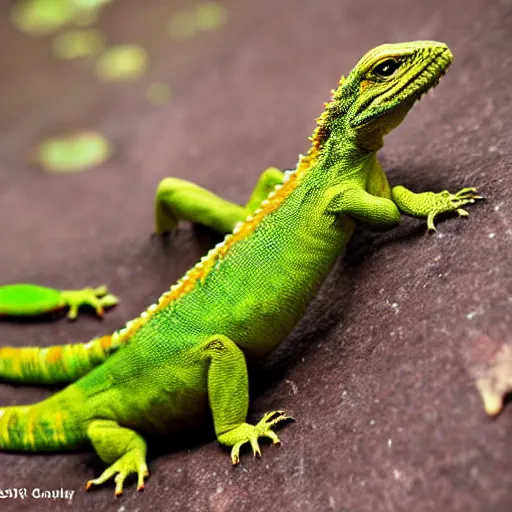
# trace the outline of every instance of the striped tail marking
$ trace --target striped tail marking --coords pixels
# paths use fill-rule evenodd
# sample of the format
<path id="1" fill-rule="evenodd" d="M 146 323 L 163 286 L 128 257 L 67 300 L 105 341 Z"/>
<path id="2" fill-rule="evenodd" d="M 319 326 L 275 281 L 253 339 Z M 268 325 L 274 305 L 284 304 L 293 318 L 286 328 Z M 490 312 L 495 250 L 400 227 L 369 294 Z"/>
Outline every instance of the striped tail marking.
<path id="1" fill-rule="evenodd" d="M 65 425 L 69 419 L 69 413 L 59 408 L 52 409 L 42 408 L 40 404 L 25 406 L 16 406 L 0 408 L 0 451 L 50 451 L 67 450 L 77 447 L 82 441 L 76 429 L 67 429 Z"/>
<path id="2" fill-rule="evenodd" d="M 104 361 L 121 346 L 120 336 L 108 335 L 96 338 L 86 343 L 55 346 L 45 348 L 33 347 L 24 347 L 20 348 L 8 347 L 0 347 L 0 380 L 6 380 L 14 382 L 40 384 L 63 384 L 73 382 L 84 375 Z"/>

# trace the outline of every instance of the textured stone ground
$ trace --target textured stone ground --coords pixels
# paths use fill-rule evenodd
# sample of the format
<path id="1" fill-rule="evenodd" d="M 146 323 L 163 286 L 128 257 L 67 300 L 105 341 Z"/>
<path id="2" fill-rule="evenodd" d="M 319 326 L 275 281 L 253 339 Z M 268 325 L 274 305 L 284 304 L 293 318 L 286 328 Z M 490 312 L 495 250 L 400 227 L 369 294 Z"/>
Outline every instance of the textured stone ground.
<path id="1" fill-rule="evenodd" d="M 489 200 L 472 208 L 470 219 L 446 219 L 435 236 L 425 236 L 424 223 L 411 219 L 390 233 L 356 235 L 347 257 L 333 271 L 305 320 L 263 370 L 255 375 L 251 419 L 275 407 L 289 411 L 298 421 L 281 429 L 282 448 L 264 447 L 261 461 L 246 454 L 239 469 L 230 467 L 229 458 L 211 437 L 172 451 L 155 445 L 147 491 L 138 495 L 132 487 L 116 502 L 111 485 L 85 495 L 82 485 L 103 467 L 92 453 L 43 456 L 0 454 L 0 489 L 15 487 L 77 490 L 73 501 L 1 500 L 0 510 L 210 511 L 429 511 L 504 512 L 512 509 L 512 406 L 494 420 L 487 419 L 470 372 L 476 346 L 511 344 L 511 227 L 512 55 L 512 3 L 508 0 L 394 1 L 356 0 L 270 0 L 227 2 L 229 22 L 220 32 L 206 33 L 182 45 L 169 41 L 164 28 L 174 3 L 161 0 L 116 1 L 106 9 L 99 25 L 113 42 L 143 43 L 152 55 L 152 70 L 143 80 L 127 84 L 100 85 L 85 67 L 53 60 L 50 40 L 32 40 L 11 28 L 6 1 L 0 9 L 0 282 L 29 281 L 70 288 L 106 282 L 123 301 L 102 323 L 85 314 L 78 322 L 0 323 L 1 344 L 21 345 L 85 340 L 116 328 L 140 312 L 215 242 L 213 236 L 185 227 L 167 247 L 151 237 L 154 187 L 163 176 L 172 175 L 197 181 L 232 200 L 245 201 L 260 171 L 268 165 L 293 166 L 331 89 L 368 49 L 380 43 L 429 38 L 448 42 L 456 58 L 441 86 L 423 100 L 400 128 L 389 137 L 381 157 L 391 179 L 419 190 L 477 185 Z M 76 175 L 49 175 L 26 163 L 28 150 L 46 136 L 81 128 L 100 129 L 116 143 L 117 154 L 101 168 Z M 19 404 L 43 399 L 48 390 L 0 385 L 0 404 Z M 143 97 L 148 84 L 168 80 L 174 91 L 173 101 L 165 107 L 150 107 Z"/>

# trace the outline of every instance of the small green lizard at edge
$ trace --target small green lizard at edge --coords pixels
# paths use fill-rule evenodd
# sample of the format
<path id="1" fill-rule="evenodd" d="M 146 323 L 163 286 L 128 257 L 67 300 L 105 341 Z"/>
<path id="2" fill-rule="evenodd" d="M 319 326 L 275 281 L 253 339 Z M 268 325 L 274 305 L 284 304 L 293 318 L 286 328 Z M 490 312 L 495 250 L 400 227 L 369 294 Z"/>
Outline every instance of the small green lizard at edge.
<path id="1" fill-rule="evenodd" d="M 97 478 L 87 482 L 87 490 L 114 477 L 116 495 L 121 495 L 126 477 L 136 473 L 141 491 L 148 473 L 145 437 L 156 435 L 175 436 L 211 416 L 218 442 L 231 448 L 231 461 L 238 464 L 241 446 L 249 442 L 255 455 L 260 455 L 259 438 L 268 438 L 276 445 L 280 440 L 272 428 L 289 417 L 281 410 L 267 412 L 255 426 L 246 422 L 249 404 L 247 361 L 256 362 L 271 353 L 291 332 L 352 235 L 357 221 L 385 229 L 398 225 L 402 213 L 427 219 L 428 228 L 433 231 L 435 216 L 446 211 L 467 215 L 463 207 L 478 199 L 475 188 L 465 188 L 453 194 L 447 191 L 414 193 L 401 186 L 391 188 L 376 155 L 386 134 L 399 125 L 415 102 L 441 78 L 453 59 L 447 45 L 432 40 L 382 45 L 368 52 L 339 84 L 317 122 L 307 154 L 300 155 L 295 169 L 284 173 L 272 167 L 264 172 L 245 207 L 230 203 L 192 183 L 167 177 L 158 185 L 156 201 L 156 232 L 172 232 L 180 219 L 200 223 L 228 235 L 142 314 L 118 331 L 82 344 L 37 348 L 0 348 L 0 380 L 71 385 L 38 404 L 0 408 L 0 450 L 45 451 L 73 450 L 91 446 L 109 467 Z"/>
<path id="2" fill-rule="evenodd" d="M 109 293 L 105 285 L 94 288 L 87 288 L 79 290 L 59 290 L 49 287 L 26 283 L 13 284 L 0 286 L 0 316 L 19 317 L 37 316 L 62 310 L 68 306 L 68 319 L 75 320 L 78 316 L 79 308 L 84 305 L 92 307 L 100 318 L 104 315 L 104 310 L 117 304 L 118 298 Z"/>

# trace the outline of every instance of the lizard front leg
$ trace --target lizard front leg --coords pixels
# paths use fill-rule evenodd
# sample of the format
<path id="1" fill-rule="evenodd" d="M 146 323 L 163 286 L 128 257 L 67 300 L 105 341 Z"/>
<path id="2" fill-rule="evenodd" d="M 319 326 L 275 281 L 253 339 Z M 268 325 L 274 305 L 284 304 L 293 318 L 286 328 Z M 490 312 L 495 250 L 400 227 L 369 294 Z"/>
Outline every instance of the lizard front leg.
<path id="1" fill-rule="evenodd" d="M 274 187 L 283 181 L 283 173 L 275 168 L 268 168 L 261 175 L 255 187 L 247 204 L 243 206 L 230 202 L 203 188 L 191 182 L 175 178 L 165 178 L 158 186 L 156 195 L 155 214 L 156 233 L 162 233 L 171 232 L 175 230 L 179 221 L 184 220 L 201 224 L 224 234 L 232 231 L 236 223 L 242 221 L 256 209 Z"/>
<path id="2" fill-rule="evenodd" d="M 455 212 L 462 216 L 469 216 L 468 212 L 462 207 L 473 203 L 482 197 L 476 194 L 476 188 L 470 187 L 464 188 L 455 193 L 451 193 L 447 190 L 437 193 L 431 192 L 415 193 L 402 186 L 399 185 L 392 188 L 392 199 L 402 212 L 412 216 L 427 218 L 427 226 L 429 230 L 435 231 L 434 218 L 441 213 Z"/>
<path id="3" fill-rule="evenodd" d="M 215 430 L 218 440 L 221 444 L 231 447 L 231 459 L 234 465 L 240 462 L 240 448 L 246 443 L 250 443 L 255 457 L 261 455 L 258 439 L 262 437 L 270 439 L 273 444 L 280 444 L 278 436 L 272 429 L 277 423 L 291 418 L 282 411 L 273 411 L 266 414 L 255 426 L 246 422 L 249 402 L 248 376 L 245 358 L 241 350 L 235 343 L 225 336 L 215 335 L 202 344 L 199 348 L 199 358 L 209 360 L 207 387 L 210 406 L 212 412 Z"/>
<path id="4" fill-rule="evenodd" d="M 351 184 L 343 184 L 334 188 L 329 195 L 326 211 L 333 214 L 345 214 L 355 219 L 377 227 L 388 228 L 395 226 L 400 220 L 400 211 L 392 200 L 385 197 L 379 197 L 371 194 L 363 189 Z"/>
<path id="5" fill-rule="evenodd" d="M 357 186 L 344 184 L 337 187 L 331 192 L 327 210 L 332 213 L 344 213 L 356 219 L 377 227 L 384 228 L 392 227 L 398 223 L 402 212 L 409 215 L 426 218 L 428 230 L 435 230 L 434 219 L 440 213 L 456 211 L 460 215 L 465 217 L 469 214 L 461 207 L 482 198 L 476 194 L 476 188 L 465 188 L 454 194 L 444 191 L 439 193 L 427 192 L 416 194 L 401 186 L 394 187 L 391 192 L 391 199 L 374 195 Z"/>
<path id="6" fill-rule="evenodd" d="M 390 188 L 386 175 L 378 161 L 377 161 L 369 176 L 368 185 L 368 191 L 370 194 L 392 200 L 402 213 L 409 215 L 427 219 L 427 224 L 428 230 L 432 231 L 436 230 L 434 223 L 435 217 L 442 213 L 455 212 L 462 216 L 468 216 L 468 212 L 461 207 L 471 204 L 482 197 L 476 194 L 476 188 L 470 187 L 464 188 L 455 193 L 451 193 L 447 190 L 437 193 L 429 191 L 421 193 L 415 193 L 400 185 Z"/>

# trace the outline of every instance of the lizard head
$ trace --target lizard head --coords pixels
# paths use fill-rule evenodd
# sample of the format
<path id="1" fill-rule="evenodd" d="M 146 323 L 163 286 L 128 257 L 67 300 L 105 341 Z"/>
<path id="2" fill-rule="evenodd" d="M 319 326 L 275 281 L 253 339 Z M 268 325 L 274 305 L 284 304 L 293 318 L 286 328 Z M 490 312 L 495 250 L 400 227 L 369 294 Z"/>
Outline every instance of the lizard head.
<path id="1" fill-rule="evenodd" d="M 357 140 L 381 141 L 383 135 L 387 134 L 401 122 L 416 101 L 431 88 L 435 87 L 452 61 L 452 54 L 445 44 L 432 41 L 417 41 L 404 43 L 381 45 L 367 53 L 358 63 L 346 79 L 340 85 L 334 96 L 344 100 L 346 112 L 344 119 L 347 128 L 355 134 Z"/>

